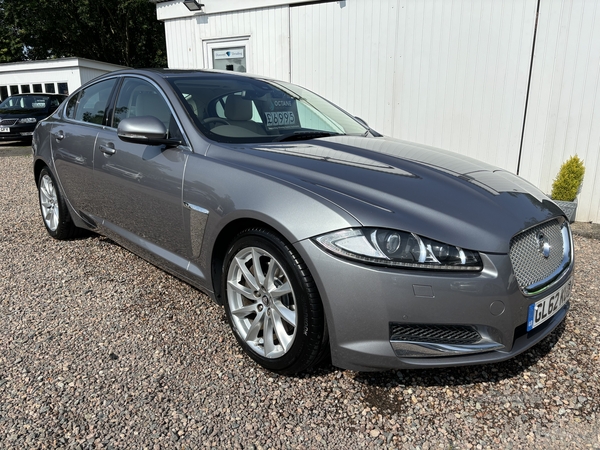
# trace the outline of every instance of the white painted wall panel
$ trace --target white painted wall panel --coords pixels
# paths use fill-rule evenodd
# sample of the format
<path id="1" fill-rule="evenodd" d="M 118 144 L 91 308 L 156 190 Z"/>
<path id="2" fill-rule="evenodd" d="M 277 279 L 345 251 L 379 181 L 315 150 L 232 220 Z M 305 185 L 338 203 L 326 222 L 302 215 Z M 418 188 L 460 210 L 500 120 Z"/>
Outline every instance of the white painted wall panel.
<path id="1" fill-rule="evenodd" d="M 97 77 L 106 73 L 106 71 L 90 68 L 81 68 L 79 73 L 80 81 L 79 85 L 82 85 L 92 80 Z M 71 92 L 75 89 L 71 90 L 70 88 L 70 92 Z M 71 87 L 69 84 L 69 88 Z"/>
<path id="2" fill-rule="evenodd" d="M 357 115 L 361 116 L 374 128 L 388 135 L 448 149 L 486 161 L 516 172 L 521 137 L 536 10 L 536 0 L 479 1 L 475 0 L 355 0 L 351 2 L 306 5 L 290 8 L 292 68 L 292 81 L 320 93 Z"/>
<path id="3" fill-rule="evenodd" d="M 292 82 L 302 85 L 324 96 L 353 114 L 359 115 L 376 129 L 389 134 L 393 124 L 392 107 L 394 82 L 394 58 L 397 12 L 400 2 L 393 0 L 359 1 L 310 5 L 290 8 L 290 21 L 292 65 Z"/>
<path id="4" fill-rule="evenodd" d="M 61 58 L 52 60 L 32 61 L 4 64 L 0 65 L 0 85 L 8 86 L 13 85 L 26 85 L 52 83 L 67 83 L 69 93 L 73 92 L 83 84 L 99 76 L 108 72 L 125 68 L 126 67 L 80 58 Z"/>
<path id="5" fill-rule="evenodd" d="M 202 45 L 197 34 L 200 26 L 199 22 L 202 17 L 198 16 L 165 21 L 165 34 L 167 49 L 168 68 L 181 69 L 203 68 Z"/>
<path id="6" fill-rule="evenodd" d="M 520 174 L 546 192 L 550 192 L 552 182 L 562 163 L 572 155 L 577 154 L 584 160 L 586 171 L 583 187 L 579 197 L 577 220 L 600 222 L 600 60 L 600 3 L 596 0 L 542 0 L 540 9 L 538 31 L 526 123 Z"/>
<path id="7" fill-rule="evenodd" d="M 284 80 L 290 80 L 289 25 L 289 10 L 287 6 L 276 7 L 211 15 L 202 15 L 171 20 L 165 22 L 168 59 L 168 67 L 178 69 L 205 68 L 203 43 L 217 39 L 230 38 L 249 36 L 249 42 L 247 50 L 247 72 L 262 75 Z"/>

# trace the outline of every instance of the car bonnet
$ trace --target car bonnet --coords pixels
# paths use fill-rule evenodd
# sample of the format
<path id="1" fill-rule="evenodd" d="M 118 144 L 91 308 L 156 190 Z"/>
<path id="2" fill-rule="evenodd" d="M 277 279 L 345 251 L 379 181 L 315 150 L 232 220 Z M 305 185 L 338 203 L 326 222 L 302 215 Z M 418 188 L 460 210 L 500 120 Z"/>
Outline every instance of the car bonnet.
<path id="1" fill-rule="evenodd" d="M 342 136 L 298 142 L 274 144 L 237 145 L 228 147 L 235 152 L 222 152 L 221 157 L 238 160 L 243 166 L 303 187 L 333 202 L 351 214 L 364 226 L 389 228 L 407 231 L 464 248 L 493 253 L 508 253 L 510 239 L 520 231 L 562 214 L 560 209 L 533 185 L 509 172 L 479 161 L 448 151 L 388 138 Z"/>

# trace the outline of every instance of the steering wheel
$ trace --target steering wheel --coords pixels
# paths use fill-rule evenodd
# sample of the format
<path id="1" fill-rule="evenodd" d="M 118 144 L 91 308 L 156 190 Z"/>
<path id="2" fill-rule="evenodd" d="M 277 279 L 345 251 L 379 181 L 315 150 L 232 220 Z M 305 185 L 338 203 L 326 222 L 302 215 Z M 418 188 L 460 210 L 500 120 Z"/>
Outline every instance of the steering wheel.
<path id="1" fill-rule="evenodd" d="M 201 121 L 204 124 L 219 124 L 230 125 L 230 124 L 226 119 L 218 117 L 209 117 Z"/>

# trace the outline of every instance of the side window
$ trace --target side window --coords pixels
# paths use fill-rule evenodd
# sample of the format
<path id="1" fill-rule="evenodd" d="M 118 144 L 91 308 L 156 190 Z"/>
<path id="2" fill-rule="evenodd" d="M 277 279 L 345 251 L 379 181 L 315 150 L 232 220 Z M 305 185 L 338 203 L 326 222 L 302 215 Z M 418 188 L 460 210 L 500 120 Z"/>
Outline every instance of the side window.
<path id="1" fill-rule="evenodd" d="M 297 102 L 297 108 L 300 124 L 302 128 L 316 129 L 337 132 L 341 129 L 338 123 L 336 128 L 330 119 L 327 118 L 317 111 L 308 107 L 303 102 Z"/>
<path id="2" fill-rule="evenodd" d="M 125 78 L 118 95 L 115 107 L 112 126 L 116 129 L 120 122 L 126 118 L 135 117 L 152 116 L 158 118 L 165 126 L 168 132 L 168 137 L 180 137 L 181 134 L 178 129 L 170 109 L 165 99 L 159 90 L 152 84 L 144 80 L 136 78 Z"/>
<path id="3" fill-rule="evenodd" d="M 109 79 L 90 86 L 80 92 L 74 115 L 74 119 L 80 121 L 98 124 L 102 124 L 107 104 L 116 79 Z M 67 117 L 69 117 L 69 108 L 71 105 L 71 100 L 67 106 Z"/>
<path id="4" fill-rule="evenodd" d="M 224 111 L 225 106 L 225 102 L 227 98 L 227 96 L 225 96 L 217 101 L 215 105 L 215 111 L 217 116 L 221 118 L 225 118 L 225 109 Z"/>

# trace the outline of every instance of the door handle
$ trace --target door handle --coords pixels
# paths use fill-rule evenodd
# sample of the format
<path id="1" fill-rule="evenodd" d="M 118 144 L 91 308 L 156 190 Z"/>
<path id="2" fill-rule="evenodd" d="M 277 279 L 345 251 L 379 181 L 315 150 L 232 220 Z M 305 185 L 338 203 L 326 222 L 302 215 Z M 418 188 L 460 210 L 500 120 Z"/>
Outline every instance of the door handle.
<path id="1" fill-rule="evenodd" d="M 64 134 L 62 130 L 57 131 L 59 132 L 54 133 L 54 135 L 55 139 L 59 141 L 65 138 Z"/>
<path id="2" fill-rule="evenodd" d="M 113 144 L 110 143 L 105 145 L 100 145 L 99 147 L 102 152 L 107 155 L 112 155 L 116 153 L 116 151 Z"/>

